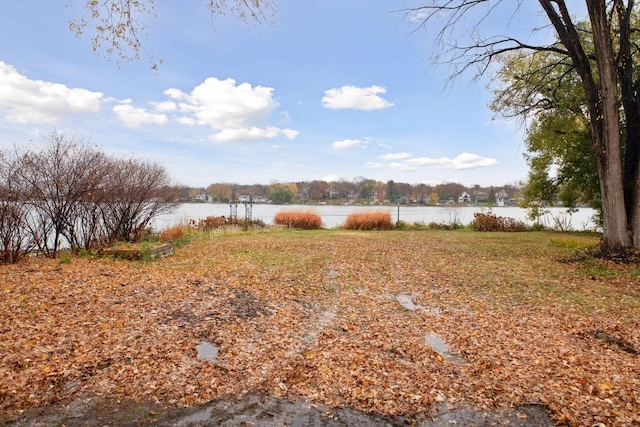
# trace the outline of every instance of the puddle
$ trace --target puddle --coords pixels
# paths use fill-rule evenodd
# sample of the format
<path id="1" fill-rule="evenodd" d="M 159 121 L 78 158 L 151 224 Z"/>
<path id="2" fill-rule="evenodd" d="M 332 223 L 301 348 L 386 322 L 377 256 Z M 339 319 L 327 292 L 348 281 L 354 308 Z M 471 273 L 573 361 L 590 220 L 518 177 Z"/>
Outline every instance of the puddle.
<path id="1" fill-rule="evenodd" d="M 438 315 L 440 314 L 440 309 L 436 307 L 431 307 L 419 305 L 414 303 L 413 299 L 420 295 L 419 293 L 414 293 L 410 294 L 400 294 L 396 296 L 396 299 L 400 305 L 409 310 L 412 311 L 420 310 L 428 312 L 429 314 Z"/>
<path id="2" fill-rule="evenodd" d="M 450 352 L 448 344 L 442 339 L 438 336 L 434 334 L 425 334 L 425 340 L 426 344 L 433 348 L 437 353 L 455 363 L 460 364 L 464 364 L 465 362 L 461 357 L 457 355 Z"/>
<path id="3" fill-rule="evenodd" d="M 200 342 L 196 347 L 197 352 L 199 358 L 207 361 L 214 362 L 217 360 L 219 349 L 215 346 L 208 342 Z"/>
<path id="4" fill-rule="evenodd" d="M 415 294 L 408 295 L 406 294 L 399 294 L 396 299 L 399 303 L 405 308 L 412 311 L 418 310 L 419 306 L 413 303 L 413 299 L 415 296 Z"/>
<path id="5" fill-rule="evenodd" d="M 202 423 L 200 422 L 210 421 L 213 414 L 212 408 L 206 408 L 206 409 L 199 411 L 187 416 L 180 419 L 175 425 L 181 427 L 192 426 L 196 423 Z"/>

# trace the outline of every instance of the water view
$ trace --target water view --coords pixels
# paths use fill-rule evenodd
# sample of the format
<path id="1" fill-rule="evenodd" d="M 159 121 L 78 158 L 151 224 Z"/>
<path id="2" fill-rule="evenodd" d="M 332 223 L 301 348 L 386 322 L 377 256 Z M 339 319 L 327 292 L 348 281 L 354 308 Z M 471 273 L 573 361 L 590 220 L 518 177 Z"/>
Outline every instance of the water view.
<path id="1" fill-rule="evenodd" d="M 527 216 L 528 210 L 517 207 L 493 207 L 490 211 L 488 207 L 474 206 L 447 207 L 443 206 L 402 206 L 356 205 L 293 205 L 253 204 L 251 215 L 254 220 L 260 219 L 267 224 L 273 224 L 273 218 L 278 212 L 286 210 L 310 210 L 321 216 L 325 228 L 334 228 L 342 225 L 349 214 L 363 212 L 377 212 L 382 211 L 390 213 L 394 222 L 400 220 L 409 223 L 459 223 L 465 225 L 472 223 L 475 212 L 487 213 L 491 212 L 498 216 L 514 218 L 530 225 L 534 223 Z M 186 203 L 180 205 L 173 213 L 160 216 L 154 221 L 154 229 L 160 230 L 178 223 L 201 219 L 210 216 L 230 216 L 230 208 L 228 204 L 202 203 Z M 581 208 L 576 212 L 568 214 L 566 208 L 553 207 L 545 209 L 547 213 L 539 220 L 546 227 L 580 231 L 592 231 L 596 229 L 596 224 L 594 220 L 595 210 L 590 208 Z M 237 209 L 238 218 L 245 218 L 246 214 L 245 206 L 240 204 Z"/>

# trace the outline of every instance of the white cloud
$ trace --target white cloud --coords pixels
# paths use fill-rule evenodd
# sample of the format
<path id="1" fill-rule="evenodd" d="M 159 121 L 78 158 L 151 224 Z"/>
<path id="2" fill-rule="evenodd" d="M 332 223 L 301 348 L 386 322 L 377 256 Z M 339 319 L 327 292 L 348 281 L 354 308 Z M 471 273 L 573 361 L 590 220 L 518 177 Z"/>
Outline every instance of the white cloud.
<path id="1" fill-rule="evenodd" d="M 179 116 L 181 117 L 177 117 L 176 120 L 177 122 L 184 125 L 188 125 L 192 126 L 197 124 L 196 120 L 194 118 L 185 116 Z"/>
<path id="2" fill-rule="evenodd" d="M 423 10 L 416 10 L 409 14 L 409 21 L 412 23 L 421 23 L 425 21 L 428 17 L 429 16 L 427 12 Z"/>
<path id="3" fill-rule="evenodd" d="M 232 79 L 221 80 L 211 77 L 193 89 L 190 94 L 174 88 L 168 89 L 163 93 L 169 97 L 183 115 L 179 118 L 179 123 L 206 125 L 218 132 L 211 135 L 210 139 L 215 142 L 244 140 L 267 139 L 275 138 L 282 135 L 289 139 L 294 139 L 300 133 L 294 130 L 271 127 L 263 128 L 263 124 L 278 105 L 273 96 L 273 89 L 261 86 L 253 86 L 248 83 L 243 83 L 236 85 L 236 81 Z"/>
<path id="4" fill-rule="evenodd" d="M 252 127 L 250 128 L 235 128 L 225 129 L 217 133 L 210 135 L 210 140 L 213 142 L 245 141 L 263 139 L 272 139 L 278 136 L 283 135 L 289 139 L 294 139 L 299 132 L 288 129 L 281 129 L 274 127 L 260 128 Z"/>
<path id="5" fill-rule="evenodd" d="M 385 109 L 395 105 L 378 95 L 386 93 L 386 89 L 379 86 L 373 86 L 362 88 L 348 85 L 337 88 L 333 88 L 325 91 L 322 103 L 325 108 L 336 109 L 354 109 L 368 111 Z"/>
<path id="6" fill-rule="evenodd" d="M 363 141 L 358 139 L 344 139 L 346 140 L 336 141 L 331 144 L 331 147 L 334 149 L 339 150 L 356 147 L 361 147 L 367 144 Z"/>
<path id="7" fill-rule="evenodd" d="M 168 113 L 176 111 L 178 108 L 176 103 L 172 101 L 165 101 L 163 102 L 151 102 L 151 106 L 152 104 L 158 112 L 164 113 Z"/>
<path id="8" fill-rule="evenodd" d="M 436 159 L 432 158 L 424 157 L 409 159 L 405 160 L 405 163 L 414 166 L 423 166 L 434 165 L 441 168 L 456 169 L 456 170 L 465 169 L 469 169 L 490 166 L 494 165 L 498 163 L 497 159 L 482 157 L 476 154 L 468 153 L 461 153 L 461 154 L 452 159 L 444 157 Z"/>
<path id="9" fill-rule="evenodd" d="M 421 167 L 432 166 L 443 169 L 452 169 L 457 170 L 478 168 L 496 165 L 498 162 L 496 159 L 484 157 L 476 154 L 466 153 L 462 153 L 453 158 L 442 157 L 438 158 L 422 157 L 412 158 L 409 153 L 392 153 L 378 156 L 382 160 L 392 161 L 391 163 L 373 162 L 368 162 L 365 167 L 371 169 L 387 168 L 396 171 L 414 171 Z"/>
<path id="10" fill-rule="evenodd" d="M 440 166 L 445 165 L 451 162 L 451 159 L 445 158 L 438 158 L 440 159 L 425 157 L 421 157 L 417 158 L 407 159 L 405 163 L 417 166 L 423 166 L 438 165 Z"/>
<path id="11" fill-rule="evenodd" d="M 417 167 L 406 163 L 402 163 L 394 162 L 389 165 L 389 166 L 392 170 L 401 171 L 412 171 L 417 169 Z"/>
<path id="12" fill-rule="evenodd" d="M 389 153 L 384 155 L 380 155 L 379 158 L 383 160 L 402 160 L 406 159 L 411 158 L 412 155 L 409 153 L 403 152 L 401 153 Z"/>
<path id="13" fill-rule="evenodd" d="M 365 168 L 372 169 L 380 169 L 385 167 L 385 164 L 377 162 L 368 162 L 365 164 Z"/>
<path id="14" fill-rule="evenodd" d="M 296 138 L 299 134 L 300 132 L 295 130 L 289 129 L 281 129 L 280 131 L 287 139 L 292 140 Z"/>
<path id="15" fill-rule="evenodd" d="M 113 110 L 119 120 L 123 122 L 127 126 L 133 128 L 139 127 L 143 124 L 149 123 L 162 125 L 168 122 L 167 116 L 163 114 L 149 113 L 144 109 L 135 107 L 128 104 L 121 104 L 113 107 Z"/>
<path id="16" fill-rule="evenodd" d="M 490 166 L 498 164 L 498 160 L 491 158 L 482 157 L 476 154 L 468 153 L 461 153 L 452 160 L 452 169 L 467 169 Z"/>
<path id="17" fill-rule="evenodd" d="M 39 80 L 32 80 L 18 73 L 16 69 L 10 65 L 0 61 L 0 113 L 8 121 L 22 124 L 29 123 L 41 123 L 54 124 L 66 116 L 73 113 L 95 113 L 99 111 L 103 97 L 102 93 L 79 88 L 70 88 L 62 84 L 46 82 Z"/>
<path id="18" fill-rule="evenodd" d="M 329 175 L 322 177 L 321 180 L 327 182 L 336 182 L 340 181 L 340 176 L 337 174 L 329 174 Z"/>

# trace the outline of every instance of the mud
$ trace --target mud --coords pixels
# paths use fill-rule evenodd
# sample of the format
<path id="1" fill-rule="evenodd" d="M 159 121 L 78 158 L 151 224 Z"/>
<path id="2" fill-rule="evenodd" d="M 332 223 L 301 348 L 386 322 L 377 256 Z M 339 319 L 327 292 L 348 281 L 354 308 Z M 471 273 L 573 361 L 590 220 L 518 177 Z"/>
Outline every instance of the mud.
<path id="1" fill-rule="evenodd" d="M 349 408 L 331 408 L 308 401 L 290 401 L 251 393 L 241 398 L 229 397 L 215 400 L 204 406 L 183 409 L 162 407 L 158 404 L 144 404 L 127 401 L 112 401 L 100 399 L 96 396 L 85 396 L 66 403 L 40 409 L 36 408 L 22 414 L 19 419 L 0 421 L 0 425 L 20 427 L 61 426 L 73 427 L 86 426 L 139 426 L 143 425 L 189 427 L 212 426 L 295 426 L 305 427 L 370 426 L 374 427 L 411 426 L 504 426 L 555 426 L 542 406 L 530 405 L 517 408 L 492 411 L 476 411 L 467 406 L 452 406 L 446 403 L 439 403 L 431 413 L 417 414 L 410 416 L 386 417 Z"/>

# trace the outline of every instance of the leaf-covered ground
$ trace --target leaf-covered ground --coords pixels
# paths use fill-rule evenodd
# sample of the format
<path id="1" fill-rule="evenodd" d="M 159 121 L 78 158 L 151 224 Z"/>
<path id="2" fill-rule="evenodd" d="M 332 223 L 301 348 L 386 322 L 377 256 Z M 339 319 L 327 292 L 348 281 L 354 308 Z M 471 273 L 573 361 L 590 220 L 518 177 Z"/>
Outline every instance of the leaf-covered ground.
<path id="1" fill-rule="evenodd" d="M 13 419 L 34 407 L 45 407 L 86 395 L 180 407 L 202 404 L 220 397 L 259 393 L 277 398 L 304 399 L 329 407 L 347 407 L 383 415 L 398 415 L 419 420 L 437 405 L 464 406 L 485 410 L 542 405 L 556 423 L 574 425 L 640 425 L 640 283 L 638 266 L 588 260 L 566 262 L 576 250 L 596 244 L 598 237 L 555 233 L 487 233 L 432 231 L 349 232 L 324 230 L 310 232 L 223 233 L 199 239 L 177 249 L 175 255 L 151 263 L 75 257 L 68 263 L 39 258 L 0 268 L 0 421 Z M 206 341 L 219 348 L 215 362 L 198 358 L 197 345 Z"/>

